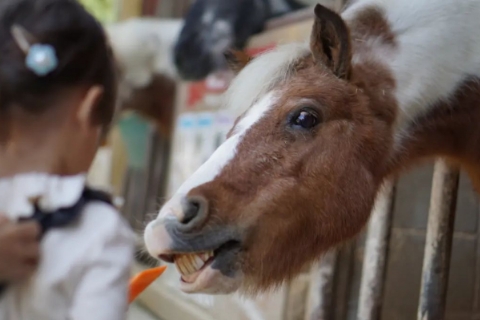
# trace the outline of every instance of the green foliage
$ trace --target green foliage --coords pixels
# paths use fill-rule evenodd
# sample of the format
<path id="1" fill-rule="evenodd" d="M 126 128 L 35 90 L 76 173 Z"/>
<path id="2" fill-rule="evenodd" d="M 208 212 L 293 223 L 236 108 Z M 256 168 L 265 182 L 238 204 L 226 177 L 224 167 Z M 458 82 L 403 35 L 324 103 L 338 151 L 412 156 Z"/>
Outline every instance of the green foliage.
<path id="1" fill-rule="evenodd" d="M 86 8 L 88 10 L 98 19 L 103 23 L 112 22 L 115 18 L 115 14 L 114 5 L 115 0 L 79 0 Z"/>

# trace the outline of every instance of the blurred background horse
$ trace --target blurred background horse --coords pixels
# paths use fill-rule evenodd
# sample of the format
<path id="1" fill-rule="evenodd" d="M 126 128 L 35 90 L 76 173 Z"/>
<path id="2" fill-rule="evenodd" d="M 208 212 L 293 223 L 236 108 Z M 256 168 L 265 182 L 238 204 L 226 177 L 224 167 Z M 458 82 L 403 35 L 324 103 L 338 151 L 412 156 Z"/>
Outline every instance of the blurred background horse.
<path id="1" fill-rule="evenodd" d="M 119 106 L 121 111 L 131 110 L 137 112 L 152 121 L 160 132 L 169 137 L 172 125 L 175 90 L 175 83 L 178 78 L 176 69 L 173 64 L 172 49 L 183 24 L 182 20 L 169 19 L 136 18 L 108 25 L 106 29 L 109 36 L 120 71 L 120 97 Z"/>
<path id="2" fill-rule="evenodd" d="M 200 80 L 212 73 L 226 68 L 226 63 L 223 54 L 229 48 L 243 49 L 251 36 L 262 31 L 268 20 L 298 10 L 307 6 L 311 0 L 201 0 L 196 0 L 185 17 L 185 22 L 175 47 L 175 64 L 182 78 L 189 80 Z"/>
<path id="3" fill-rule="evenodd" d="M 223 53 L 231 48 L 244 48 L 250 37 L 263 29 L 268 19 L 281 16 L 308 6 L 314 0 L 196 0 L 190 7 L 184 19 L 135 18 L 107 25 L 107 31 L 121 72 L 119 109 L 136 111 L 153 122 L 162 133 L 169 135 L 171 130 L 175 95 L 175 81 L 180 80 L 202 80 L 212 73 L 222 76 L 226 70 L 226 61 Z"/>

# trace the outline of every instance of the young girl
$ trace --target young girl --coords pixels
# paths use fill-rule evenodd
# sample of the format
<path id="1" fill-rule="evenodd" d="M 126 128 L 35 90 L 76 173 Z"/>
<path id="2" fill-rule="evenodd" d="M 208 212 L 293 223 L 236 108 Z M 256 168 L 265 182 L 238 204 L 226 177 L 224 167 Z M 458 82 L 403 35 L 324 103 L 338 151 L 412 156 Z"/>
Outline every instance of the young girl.
<path id="1" fill-rule="evenodd" d="M 3 282 L 0 297 L 0 320 L 120 320 L 126 318 L 128 278 L 134 251 L 134 239 L 130 230 L 109 202 L 109 198 L 85 187 L 86 175 L 100 142 L 112 119 L 116 96 L 115 70 L 111 52 L 100 24 L 74 0 L 2 0 L 0 6 L 0 212 L 13 223 L 23 224 L 35 222 L 40 228 L 40 262 L 34 275 L 19 282 Z"/>

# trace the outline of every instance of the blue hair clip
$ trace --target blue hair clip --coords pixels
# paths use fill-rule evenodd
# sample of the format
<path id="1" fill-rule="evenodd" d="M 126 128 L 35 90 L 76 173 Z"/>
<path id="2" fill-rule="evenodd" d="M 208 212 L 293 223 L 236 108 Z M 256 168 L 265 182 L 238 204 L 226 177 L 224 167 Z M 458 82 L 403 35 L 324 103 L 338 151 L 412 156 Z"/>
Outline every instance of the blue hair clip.
<path id="1" fill-rule="evenodd" d="M 30 45 L 29 39 L 34 38 L 22 27 L 15 24 L 12 28 L 12 35 L 17 44 L 26 56 L 25 62 L 28 69 L 29 69 L 39 76 L 44 76 L 55 70 L 58 66 L 58 59 L 54 47 L 48 44 L 36 44 Z"/>
<path id="2" fill-rule="evenodd" d="M 36 74 L 39 76 L 45 76 L 57 68 L 58 64 L 58 61 L 55 50 L 52 45 L 42 44 L 33 44 L 30 48 L 26 57 L 26 66 Z"/>

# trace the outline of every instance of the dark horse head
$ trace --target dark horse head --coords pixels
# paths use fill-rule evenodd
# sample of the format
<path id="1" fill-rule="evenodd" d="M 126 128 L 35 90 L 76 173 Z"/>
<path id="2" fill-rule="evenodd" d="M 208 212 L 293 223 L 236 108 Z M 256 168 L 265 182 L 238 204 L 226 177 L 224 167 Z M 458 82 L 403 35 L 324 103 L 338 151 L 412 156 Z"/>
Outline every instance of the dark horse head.
<path id="1" fill-rule="evenodd" d="M 223 54 L 229 48 L 243 49 L 248 39 L 253 35 L 261 31 L 269 18 L 281 15 L 303 7 L 294 0 L 196 0 L 185 18 L 185 24 L 182 30 L 175 48 L 175 64 L 181 76 L 187 80 L 201 80 L 214 71 L 224 68 L 226 63 Z"/>

